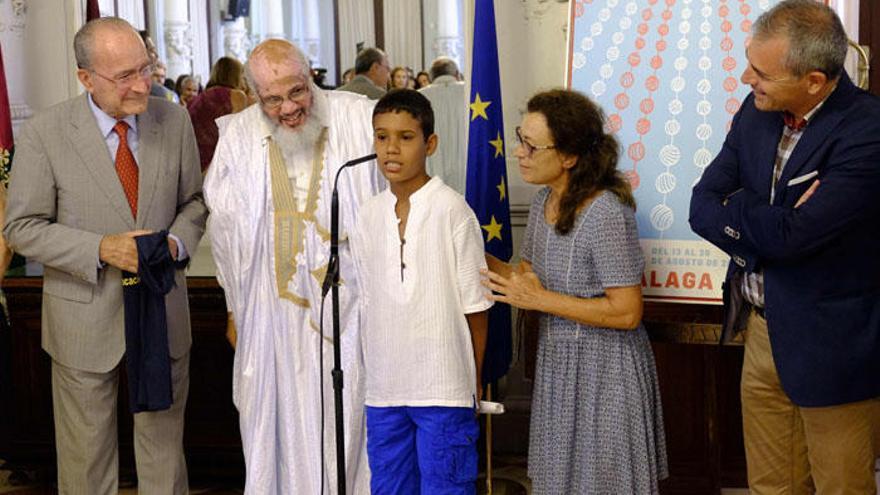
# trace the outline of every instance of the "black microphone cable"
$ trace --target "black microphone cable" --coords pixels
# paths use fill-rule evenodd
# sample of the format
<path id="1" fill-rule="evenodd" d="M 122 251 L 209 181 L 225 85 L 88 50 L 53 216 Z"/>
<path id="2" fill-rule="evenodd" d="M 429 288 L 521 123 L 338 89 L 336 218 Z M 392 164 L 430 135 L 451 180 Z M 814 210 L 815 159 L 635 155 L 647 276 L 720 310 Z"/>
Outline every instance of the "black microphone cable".
<path id="1" fill-rule="evenodd" d="M 320 457 L 319 461 L 320 469 L 320 495 L 324 495 L 324 485 L 325 467 L 324 463 L 325 451 L 325 400 L 323 382 L 324 377 L 323 360 L 324 325 L 324 305 L 326 298 L 326 291 L 322 291 L 321 305 L 320 306 L 318 351 L 319 357 L 319 369 L 320 405 Z"/>

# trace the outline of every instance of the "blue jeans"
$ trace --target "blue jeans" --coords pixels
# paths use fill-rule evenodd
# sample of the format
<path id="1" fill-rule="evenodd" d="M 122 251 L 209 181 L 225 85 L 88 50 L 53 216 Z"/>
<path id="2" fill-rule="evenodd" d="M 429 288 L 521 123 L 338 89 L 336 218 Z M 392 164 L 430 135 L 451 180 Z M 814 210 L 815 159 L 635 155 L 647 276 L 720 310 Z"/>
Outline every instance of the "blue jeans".
<path id="1" fill-rule="evenodd" d="M 371 490 L 373 495 L 422 494 L 438 495 L 453 494 L 474 494 L 478 459 L 476 445 L 479 435 L 479 428 L 474 410 L 470 408 L 444 407 L 376 407 L 366 406 L 366 411 L 368 459 L 371 471 Z"/>

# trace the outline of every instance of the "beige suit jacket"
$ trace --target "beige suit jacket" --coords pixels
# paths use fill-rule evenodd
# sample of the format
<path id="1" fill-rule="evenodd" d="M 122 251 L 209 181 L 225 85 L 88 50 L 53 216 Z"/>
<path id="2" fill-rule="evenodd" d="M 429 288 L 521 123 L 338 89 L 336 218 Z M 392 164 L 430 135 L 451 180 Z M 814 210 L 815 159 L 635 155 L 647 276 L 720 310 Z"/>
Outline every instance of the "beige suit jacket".
<path id="1" fill-rule="evenodd" d="M 386 93 L 385 89 L 378 87 L 368 78 L 364 75 L 356 75 L 350 82 L 336 89 L 339 91 L 345 91 L 364 95 L 371 99 L 375 100 L 381 98 Z"/>
<path id="2" fill-rule="evenodd" d="M 24 124 L 16 139 L 16 153 L 9 192 L 5 235 L 17 252 L 44 265 L 42 328 L 42 347 L 59 363 L 72 368 L 95 372 L 107 372 L 117 365 L 125 351 L 123 299 L 120 270 L 110 266 L 98 268 L 99 244 L 104 235 L 142 229 L 157 231 L 167 229 L 182 241 L 189 253 L 194 253 L 204 230 L 207 211 L 204 205 L 197 147 L 188 114 L 181 106 L 151 96 L 147 111 L 137 116 L 139 142 L 136 160 L 139 166 L 138 214 L 136 221 L 132 216 L 112 159 L 84 94 L 43 111 Z M 184 270 L 176 272 L 177 287 L 166 296 L 169 348 L 172 359 L 184 355 L 191 346 L 190 322 Z"/>

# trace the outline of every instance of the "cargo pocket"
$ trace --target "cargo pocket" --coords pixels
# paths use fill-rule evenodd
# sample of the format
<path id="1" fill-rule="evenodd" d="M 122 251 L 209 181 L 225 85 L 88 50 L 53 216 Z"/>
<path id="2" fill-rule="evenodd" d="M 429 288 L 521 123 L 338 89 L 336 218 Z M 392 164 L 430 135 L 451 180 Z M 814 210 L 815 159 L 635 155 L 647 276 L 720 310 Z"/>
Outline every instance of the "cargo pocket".
<path id="1" fill-rule="evenodd" d="M 445 480 L 454 484 L 470 483 L 475 481 L 478 473 L 478 456 L 476 446 L 479 436 L 479 426 L 471 410 L 465 409 L 461 414 L 451 415 L 444 427 L 444 435 L 436 439 L 434 456 L 430 472 L 431 476 L 438 480 Z"/>

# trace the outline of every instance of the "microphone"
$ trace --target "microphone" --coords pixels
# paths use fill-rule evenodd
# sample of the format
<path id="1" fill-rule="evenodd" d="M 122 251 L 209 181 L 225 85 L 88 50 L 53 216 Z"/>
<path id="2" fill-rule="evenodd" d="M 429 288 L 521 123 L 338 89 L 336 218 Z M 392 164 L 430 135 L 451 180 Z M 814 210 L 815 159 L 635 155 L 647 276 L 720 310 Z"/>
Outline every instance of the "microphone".
<path id="1" fill-rule="evenodd" d="M 340 167 L 335 176 L 331 199 L 331 255 L 329 261 L 328 270 L 322 285 L 322 297 L 326 295 L 334 284 L 338 282 L 339 274 L 338 255 L 338 180 L 343 170 L 377 158 L 377 154 L 374 153 L 347 161 Z"/>
<path id="2" fill-rule="evenodd" d="M 338 185 L 338 181 L 342 171 L 345 169 L 377 158 L 377 154 L 373 153 L 373 154 L 366 155 L 361 157 L 350 160 L 344 163 L 337 172 L 334 181 L 333 194 L 335 198 L 337 190 Z"/>
<path id="3" fill-rule="evenodd" d="M 377 158 L 377 154 L 373 153 L 373 154 L 366 155 L 362 157 L 351 160 L 345 163 L 341 168 L 345 168 L 347 167 L 356 165 Z"/>

